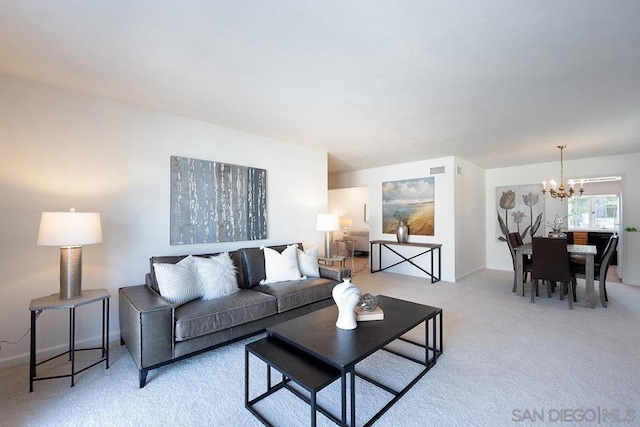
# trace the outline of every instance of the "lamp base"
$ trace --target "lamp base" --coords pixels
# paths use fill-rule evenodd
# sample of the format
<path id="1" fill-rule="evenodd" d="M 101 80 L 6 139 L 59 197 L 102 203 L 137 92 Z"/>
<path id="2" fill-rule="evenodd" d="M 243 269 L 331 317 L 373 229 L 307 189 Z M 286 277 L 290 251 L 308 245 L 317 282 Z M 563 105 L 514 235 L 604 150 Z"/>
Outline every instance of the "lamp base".
<path id="1" fill-rule="evenodd" d="M 324 237 L 324 243 L 325 257 L 331 257 L 331 246 L 333 238 L 333 232 L 331 231 L 326 231 Z"/>
<path id="2" fill-rule="evenodd" d="M 60 247 L 60 299 L 72 299 L 82 296 L 81 288 L 82 270 L 82 247 L 79 246 L 75 247 Z"/>

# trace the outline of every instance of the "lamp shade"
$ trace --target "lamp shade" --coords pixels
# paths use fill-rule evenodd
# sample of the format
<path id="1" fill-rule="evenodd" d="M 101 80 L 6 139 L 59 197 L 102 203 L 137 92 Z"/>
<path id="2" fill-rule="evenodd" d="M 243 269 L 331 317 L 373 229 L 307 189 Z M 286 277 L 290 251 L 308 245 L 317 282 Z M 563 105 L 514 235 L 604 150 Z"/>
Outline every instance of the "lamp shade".
<path id="1" fill-rule="evenodd" d="M 99 213 L 76 212 L 72 208 L 70 212 L 42 212 L 37 242 L 38 245 L 67 247 L 72 246 L 79 246 L 98 243 L 102 242 L 102 237 L 100 217 Z"/>
<path id="2" fill-rule="evenodd" d="M 319 214 L 317 217 L 317 228 L 316 226 L 317 231 L 335 231 L 340 229 L 340 224 L 338 215 L 332 214 Z"/>
<path id="3" fill-rule="evenodd" d="M 339 221 L 340 222 L 340 226 L 344 228 L 347 227 L 351 227 L 353 222 L 352 219 L 353 218 L 345 217 L 341 217 Z"/>

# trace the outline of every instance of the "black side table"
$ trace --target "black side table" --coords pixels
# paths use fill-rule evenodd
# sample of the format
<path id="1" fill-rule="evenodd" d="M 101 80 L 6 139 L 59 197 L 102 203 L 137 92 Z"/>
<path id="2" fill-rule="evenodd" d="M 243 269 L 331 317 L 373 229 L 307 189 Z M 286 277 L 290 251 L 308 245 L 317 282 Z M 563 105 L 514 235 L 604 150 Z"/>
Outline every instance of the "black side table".
<path id="1" fill-rule="evenodd" d="M 58 293 L 48 296 L 31 300 L 29 308 L 31 312 L 30 370 L 29 391 L 33 392 L 33 381 L 71 377 L 71 387 L 74 387 L 74 376 L 104 361 L 107 370 L 109 366 L 108 358 L 109 354 L 108 342 L 109 330 L 109 304 L 110 294 L 106 289 L 82 290 L 82 296 L 72 299 L 60 299 Z M 36 363 L 36 319 L 43 310 L 56 310 L 58 309 L 69 309 L 69 350 L 57 355 Z M 75 308 L 102 300 L 102 336 L 101 347 L 96 347 L 79 349 L 75 349 Z M 36 367 L 40 365 L 67 354 L 71 363 L 70 374 L 45 377 L 36 377 Z M 102 354 L 99 360 L 77 371 L 75 365 L 75 351 L 101 350 Z"/>

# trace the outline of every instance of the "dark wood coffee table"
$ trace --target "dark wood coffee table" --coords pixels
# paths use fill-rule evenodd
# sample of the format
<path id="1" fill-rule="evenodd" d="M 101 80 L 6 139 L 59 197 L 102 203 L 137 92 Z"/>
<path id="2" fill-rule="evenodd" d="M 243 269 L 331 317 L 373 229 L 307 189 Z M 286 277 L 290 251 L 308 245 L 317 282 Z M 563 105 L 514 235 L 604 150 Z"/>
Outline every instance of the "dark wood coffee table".
<path id="1" fill-rule="evenodd" d="M 341 379 L 342 412 L 340 424 L 356 426 L 355 374 L 395 396 L 364 425 L 371 425 L 381 416 L 435 365 L 437 358 L 443 353 L 442 318 L 442 309 L 384 296 L 378 296 L 380 306 L 384 312 L 384 320 L 360 322 L 355 330 L 343 330 L 336 327 L 337 309 L 335 305 L 267 328 L 267 335 L 272 339 L 280 340 L 321 361 L 339 370 Z M 375 380 L 356 372 L 355 365 L 380 349 L 386 350 L 425 367 L 403 390 L 396 391 Z M 396 339 L 400 339 L 425 349 L 424 361 L 384 347 Z M 422 323 L 425 325 L 424 344 L 406 339 L 401 336 Z M 349 374 L 350 408 L 350 422 L 347 424 L 347 374 Z"/>

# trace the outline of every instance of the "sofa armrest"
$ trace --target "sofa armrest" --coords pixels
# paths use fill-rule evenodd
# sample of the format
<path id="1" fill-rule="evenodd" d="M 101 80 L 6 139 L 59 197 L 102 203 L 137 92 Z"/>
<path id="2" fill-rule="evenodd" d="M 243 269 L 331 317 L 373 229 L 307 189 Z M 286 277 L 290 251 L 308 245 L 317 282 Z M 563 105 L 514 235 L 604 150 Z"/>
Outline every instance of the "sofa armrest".
<path id="1" fill-rule="evenodd" d="M 173 355 L 173 324 L 174 312 L 172 304 L 167 301 L 149 287 L 144 285 L 119 288 L 119 315 L 121 339 L 127 346 L 137 366 L 141 370 L 172 359 Z"/>
<path id="2" fill-rule="evenodd" d="M 340 268 L 322 265 L 319 266 L 320 277 L 327 278 L 340 282 L 347 278 L 351 277 L 351 273 L 350 269 L 346 268 Z"/>

